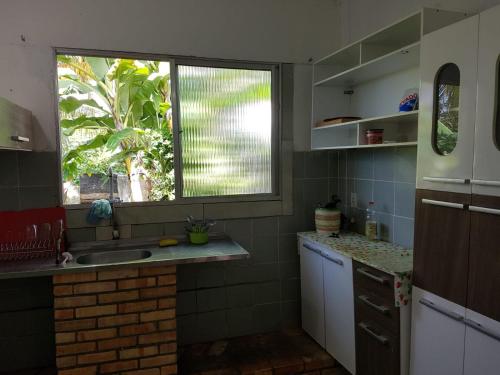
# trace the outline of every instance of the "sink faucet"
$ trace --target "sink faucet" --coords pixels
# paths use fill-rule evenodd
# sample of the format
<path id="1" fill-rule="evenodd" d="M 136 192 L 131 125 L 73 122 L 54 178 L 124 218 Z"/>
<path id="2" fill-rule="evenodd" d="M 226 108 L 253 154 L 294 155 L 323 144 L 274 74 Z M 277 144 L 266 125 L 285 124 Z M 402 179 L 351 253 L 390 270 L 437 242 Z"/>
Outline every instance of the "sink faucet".
<path id="1" fill-rule="evenodd" d="M 112 166 L 110 166 L 108 170 L 108 174 L 110 183 L 109 200 L 111 207 L 111 213 L 112 235 L 112 239 L 117 241 L 120 237 L 119 230 L 117 223 L 115 219 L 115 214 L 114 210 L 115 210 L 114 206 L 115 200 L 113 196 L 114 194 L 113 173 Z M 117 201 L 119 201 L 119 198 L 117 198 Z"/>

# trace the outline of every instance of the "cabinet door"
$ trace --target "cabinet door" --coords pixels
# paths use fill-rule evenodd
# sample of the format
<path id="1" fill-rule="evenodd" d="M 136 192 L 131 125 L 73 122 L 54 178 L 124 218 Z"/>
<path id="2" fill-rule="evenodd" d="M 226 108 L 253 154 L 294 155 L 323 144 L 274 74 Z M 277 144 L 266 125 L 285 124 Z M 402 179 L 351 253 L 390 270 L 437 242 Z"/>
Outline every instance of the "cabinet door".
<path id="1" fill-rule="evenodd" d="M 422 40 L 421 55 L 421 79 L 418 139 L 417 188 L 424 189 L 471 193 L 470 180 L 472 176 L 476 96 L 478 15 L 424 36 Z"/>
<path id="2" fill-rule="evenodd" d="M 323 262 L 325 301 L 325 320 L 326 342 L 326 350 L 351 373 L 355 374 L 355 343 L 353 281 L 352 274 L 352 260 L 342 256 L 334 252 L 324 252 Z"/>
<path id="3" fill-rule="evenodd" d="M 498 375 L 500 366 L 500 323 L 467 309 L 466 314 L 465 352 L 464 365 L 464 375 Z"/>
<path id="4" fill-rule="evenodd" d="M 474 167 L 472 185 L 472 193 L 500 196 L 500 170 L 499 166 L 500 158 L 500 99 L 499 90 L 500 76 L 499 71 L 500 43 L 498 37 L 500 33 L 500 5 L 480 13 L 479 33 L 478 76 L 477 109 L 476 114 Z"/>
<path id="5" fill-rule="evenodd" d="M 302 328 L 316 341 L 323 347 L 325 347 L 325 330 L 324 307 L 323 270 L 323 259 L 317 246 L 308 242 L 303 242 L 300 248 L 301 289 Z"/>
<path id="6" fill-rule="evenodd" d="M 451 193 L 423 190 L 417 190 L 416 201 L 413 284 L 421 288 L 465 307 L 466 300 L 469 244 L 470 215 L 465 206 L 470 203 L 470 194 Z"/>
<path id="7" fill-rule="evenodd" d="M 410 375 L 461 375 L 463 371 L 463 366 L 465 331 L 465 326 L 463 321 L 465 314 L 465 308 L 434 295 L 417 287 L 413 287 L 412 308 L 411 352 L 410 359 Z"/>
<path id="8" fill-rule="evenodd" d="M 4 98 L 0 98 L 0 149 L 31 150 L 33 146 L 32 121 L 32 116 L 31 112 L 10 102 Z"/>
<path id="9" fill-rule="evenodd" d="M 500 226 L 500 197 L 484 196 L 473 195 L 471 204 L 469 208 L 471 224 L 470 239 L 469 272 L 467 303 L 468 308 L 498 321 L 500 321 L 500 300 L 499 296 L 500 286 L 500 247 L 498 239 Z"/>

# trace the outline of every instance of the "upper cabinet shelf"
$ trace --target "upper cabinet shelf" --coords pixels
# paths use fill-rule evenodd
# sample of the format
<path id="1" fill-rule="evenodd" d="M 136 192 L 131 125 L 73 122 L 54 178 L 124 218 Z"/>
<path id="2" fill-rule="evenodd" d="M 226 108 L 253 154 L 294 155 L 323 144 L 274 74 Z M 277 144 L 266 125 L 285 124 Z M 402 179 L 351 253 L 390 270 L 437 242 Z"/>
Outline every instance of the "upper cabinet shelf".
<path id="1" fill-rule="evenodd" d="M 398 113 L 400 101 L 407 95 L 418 93 L 420 84 L 420 76 L 419 72 L 421 40 L 423 35 L 468 17 L 463 13 L 424 8 L 377 31 L 313 63 L 313 75 L 312 80 L 313 102 L 311 138 L 311 149 L 321 149 L 406 146 L 416 145 L 418 122 L 418 112 Z M 358 117 L 363 119 L 334 126 L 315 127 L 319 122 L 336 117 Z M 368 145 L 366 135 L 368 130 L 384 129 L 383 143 L 378 145 Z"/>

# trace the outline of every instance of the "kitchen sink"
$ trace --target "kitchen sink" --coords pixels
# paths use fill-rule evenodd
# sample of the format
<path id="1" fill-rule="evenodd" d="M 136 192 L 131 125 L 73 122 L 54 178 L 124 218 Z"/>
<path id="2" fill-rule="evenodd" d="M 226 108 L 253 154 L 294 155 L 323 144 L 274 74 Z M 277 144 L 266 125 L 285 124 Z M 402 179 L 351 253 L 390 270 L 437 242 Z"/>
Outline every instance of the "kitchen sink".
<path id="1" fill-rule="evenodd" d="M 105 264 L 124 263 L 136 261 L 146 259 L 152 256 L 152 252 L 147 250 L 117 250 L 113 251 L 97 252 L 79 256 L 76 260 L 77 264 L 90 265 L 100 265 Z"/>

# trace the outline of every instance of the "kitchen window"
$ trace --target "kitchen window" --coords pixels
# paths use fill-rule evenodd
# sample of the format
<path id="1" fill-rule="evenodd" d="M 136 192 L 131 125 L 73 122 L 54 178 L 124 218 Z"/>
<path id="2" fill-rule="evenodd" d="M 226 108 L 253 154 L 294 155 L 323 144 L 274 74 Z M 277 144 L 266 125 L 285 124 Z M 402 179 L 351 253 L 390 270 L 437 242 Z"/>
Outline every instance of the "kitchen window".
<path id="1" fill-rule="evenodd" d="M 278 108 L 278 66 L 271 64 L 229 62 L 194 59 L 178 59 L 136 54 L 77 54 L 66 50 L 57 52 L 58 97 L 63 203 L 67 205 L 89 203 L 96 199 L 105 198 L 124 203 L 183 200 L 196 198 L 234 201 L 253 199 L 275 199 L 279 197 L 277 178 L 279 145 Z"/>

